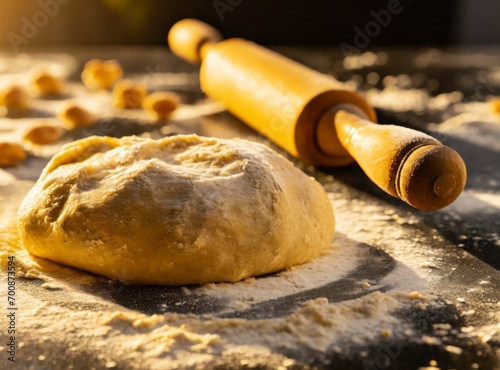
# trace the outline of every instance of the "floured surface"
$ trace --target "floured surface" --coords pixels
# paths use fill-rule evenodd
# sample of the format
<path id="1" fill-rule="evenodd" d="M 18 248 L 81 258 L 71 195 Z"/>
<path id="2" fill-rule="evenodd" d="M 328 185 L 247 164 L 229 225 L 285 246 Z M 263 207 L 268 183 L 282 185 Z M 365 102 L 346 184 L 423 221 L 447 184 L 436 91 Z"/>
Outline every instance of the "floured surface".
<path id="1" fill-rule="evenodd" d="M 93 368 L 148 369 L 193 368 L 302 368 L 308 365 L 356 369 L 385 368 L 402 369 L 433 365 L 444 368 L 495 368 L 499 336 L 498 271 L 463 250 L 497 243 L 495 217 L 498 213 L 498 185 L 495 174 L 479 179 L 485 168 L 472 169 L 471 185 L 454 205 L 431 215 L 413 210 L 386 196 L 370 185 L 356 167 L 321 171 L 310 168 L 303 169 L 323 184 L 334 206 L 337 223 L 337 233 L 328 254 L 304 265 L 285 271 L 232 284 L 213 284 L 175 288 L 128 285 L 31 257 L 19 245 L 14 224 L 18 206 L 37 178 L 47 159 L 32 157 L 21 167 L 0 171 L 2 264 L 9 255 L 16 255 L 19 344 L 17 366 L 22 369 Z M 184 106 L 186 117 L 174 120 L 166 127 L 138 126 L 129 121 L 110 120 L 116 136 L 146 131 L 145 136 L 157 137 L 174 132 L 264 140 L 226 114 L 207 114 L 218 112 L 208 101 Z M 439 114 L 452 120 L 461 103 L 433 102 Z M 430 108 L 410 104 L 423 100 L 409 99 L 407 108 L 414 112 Z M 494 158 L 483 158 L 484 166 L 496 168 Z M 4 352 L 6 333 L 2 330 L 0 342 Z M 155 74 L 142 77 L 159 84 Z M 476 218 L 482 218 L 484 230 L 478 229 Z M 6 290 L 2 287 L 0 299 L 6 302 Z M 444 133 L 446 125 L 437 125 L 435 130 Z M 385 92 L 378 92 L 378 99 L 383 99 Z M 457 133 L 450 124 L 448 133 Z M 385 104 L 384 109 L 391 113 L 392 108 Z M 200 106 L 212 108 L 200 112 Z M 474 108 L 465 102 L 464 109 Z"/>
<path id="2" fill-rule="evenodd" d="M 413 268 L 370 246 L 361 244 L 342 233 L 353 233 L 348 223 L 341 224 L 330 253 L 307 264 L 277 274 L 232 284 L 210 284 L 199 287 L 175 288 L 143 288 L 147 293 L 156 294 L 156 302 L 136 302 L 140 311 L 156 310 L 155 314 L 144 314 L 126 308 L 134 305 L 130 302 L 122 303 L 117 296 L 128 296 L 141 287 L 115 284 L 106 279 L 29 256 L 18 244 L 11 222 L 4 222 L 2 236 L 9 239 L 9 246 L 2 251 L 2 262 L 9 255 L 15 255 L 18 272 L 18 305 L 22 310 L 18 320 L 35 330 L 23 333 L 24 348 L 43 348 L 54 340 L 52 332 L 65 332 L 64 342 L 71 343 L 68 357 L 73 359 L 85 351 L 100 353 L 95 363 L 99 368 L 111 365 L 160 369 L 176 365 L 182 368 L 194 363 L 208 365 L 221 359 L 242 358 L 265 365 L 270 357 L 289 365 L 307 361 L 310 351 L 342 356 L 383 342 L 415 340 L 424 338 L 405 317 L 398 318 L 395 313 L 413 309 L 420 311 L 446 309 L 446 304 L 430 294 L 425 278 L 418 276 Z M 50 359 L 35 359 L 21 347 L 18 355 L 22 363 L 36 363 L 38 368 L 51 368 Z M 188 313 L 197 309 L 189 302 L 212 306 L 213 311 L 195 315 Z M 13 199 L 21 200 L 23 191 L 11 189 L 9 196 L 13 205 Z M 14 206 L 1 216 L 3 220 L 14 220 Z M 341 206 L 339 215 L 345 220 L 350 216 Z M 367 227 L 375 226 L 378 219 L 366 223 Z M 376 266 L 370 273 L 368 266 Z M 61 346 L 57 341 L 51 345 Z M 132 299 L 142 298 L 136 295 Z"/>

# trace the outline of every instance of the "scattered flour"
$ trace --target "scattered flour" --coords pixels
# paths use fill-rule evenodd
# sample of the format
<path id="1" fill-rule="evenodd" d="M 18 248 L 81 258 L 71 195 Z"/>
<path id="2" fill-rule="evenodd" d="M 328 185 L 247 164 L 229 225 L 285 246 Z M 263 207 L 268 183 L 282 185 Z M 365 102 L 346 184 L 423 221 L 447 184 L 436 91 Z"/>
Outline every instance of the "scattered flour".
<path id="1" fill-rule="evenodd" d="M 314 288 L 342 278 L 355 268 L 367 256 L 367 250 L 354 241 L 347 238 L 337 233 L 328 253 L 312 261 L 269 276 L 258 278 L 252 278 L 232 284 L 223 283 L 219 284 L 207 284 L 198 289 L 197 292 L 208 295 L 252 304 L 289 295 Z"/>

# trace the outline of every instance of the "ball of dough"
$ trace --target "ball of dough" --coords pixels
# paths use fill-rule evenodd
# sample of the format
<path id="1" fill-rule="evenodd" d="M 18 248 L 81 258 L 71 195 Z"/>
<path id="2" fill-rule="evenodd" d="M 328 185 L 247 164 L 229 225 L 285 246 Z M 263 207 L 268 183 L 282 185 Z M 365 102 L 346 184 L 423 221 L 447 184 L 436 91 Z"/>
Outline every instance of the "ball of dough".
<path id="1" fill-rule="evenodd" d="M 5 167 L 14 166 L 22 162 L 27 159 L 27 154 L 23 146 L 19 144 L 14 142 L 4 141 L 0 141 L 0 167 Z"/>
<path id="2" fill-rule="evenodd" d="M 36 145 L 47 145 L 52 144 L 58 141 L 64 134 L 64 128 L 48 123 L 39 123 L 27 129 L 23 137 L 23 140 L 28 143 Z"/>
<path id="3" fill-rule="evenodd" d="M 135 283 L 170 285 L 196 284 L 227 281 L 233 282 L 247 277 L 275 272 L 307 261 L 317 256 L 328 248 L 334 232 L 334 220 L 332 206 L 322 186 L 295 167 L 286 159 L 263 145 L 239 139 L 231 140 L 199 137 L 195 135 L 179 135 L 156 140 L 128 137 L 120 139 L 105 137 L 92 137 L 68 144 L 47 165 L 37 183 L 24 200 L 19 211 L 18 226 L 25 247 L 34 255 L 109 277 Z"/>
<path id="4" fill-rule="evenodd" d="M 118 81 L 123 75 L 123 70 L 120 64 L 117 60 L 104 60 L 94 59 L 87 62 L 81 75 L 82 83 L 88 88 L 93 90 L 102 89 L 111 89 L 117 80 Z"/>
<path id="5" fill-rule="evenodd" d="M 116 83 L 113 90 L 112 95 L 113 104 L 116 108 L 129 109 L 136 109 L 141 107 L 144 99 L 147 95 L 147 91 L 146 87 L 142 84 L 126 80 L 123 80 Z"/>
<path id="6" fill-rule="evenodd" d="M 57 115 L 62 122 L 62 126 L 69 130 L 81 127 L 86 127 L 91 125 L 95 122 L 92 114 L 85 109 L 72 102 L 68 102 L 59 110 Z"/>
<path id="7" fill-rule="evenodd" d="M 33 77 L 32 82 L 33 86 L 40 96 L 47 96 L 56 95 L 61 93 L 63 89 L 63 82 L 59 77 L 55 76 L 49 72 L 45 71 L 40 71 Z"/>
<path id="8" fill-rule="evenodd" d="M 143 102 L 143 107 L 148 115 L 153 120 L 158 122 L 163 121 L 169 118 L 174 111 L 176 110 L 180 103 L 180 98 L 176 93 L 170 92 L 154 92 L 146 97 Z"/>

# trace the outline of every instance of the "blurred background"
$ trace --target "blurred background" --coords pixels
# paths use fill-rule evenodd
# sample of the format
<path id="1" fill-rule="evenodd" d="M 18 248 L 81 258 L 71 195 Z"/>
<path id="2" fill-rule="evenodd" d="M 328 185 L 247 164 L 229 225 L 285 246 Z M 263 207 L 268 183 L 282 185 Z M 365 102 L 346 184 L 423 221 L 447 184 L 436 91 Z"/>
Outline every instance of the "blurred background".
<path id="1" fill-rule="evenodd" d="M 239 36 L 267 45 L 340 45 L 344 43 L 356 47 L 356 43 L 374 45 L 406 45 L 500 44 L 500 0 L 360 0 L 342 1 L 320 0 L 111 0 L 0 0 L 0 45 L 6 47 L 13 46 L 18 51 L 31 46 L 67 45 L 128 44 L 166 44 L 166 38 L 169 28 L 178 20 L 188 17 L 197 18 L 215 26 L 227 37 Z"/>

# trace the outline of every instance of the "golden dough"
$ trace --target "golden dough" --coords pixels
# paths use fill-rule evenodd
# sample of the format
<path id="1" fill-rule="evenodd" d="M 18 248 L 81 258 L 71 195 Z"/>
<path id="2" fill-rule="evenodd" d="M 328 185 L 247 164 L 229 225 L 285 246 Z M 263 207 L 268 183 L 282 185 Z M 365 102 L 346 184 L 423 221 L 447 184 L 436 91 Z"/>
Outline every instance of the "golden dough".
<path id="1" fill-rule="evenodd" d="M 24 246 L 34 255 L 109 277 L 135 283 L 176 285 L 239 280 L 244 278 L 273 272 L 308 261 L 328 248 L 334 232 L 334 219 L 331 203 L 321 185 L 298 169 L 289 161 L 263 145 L 238 139 L 232 140 L 199 137 L 195 135 L 179 135 L 156 140 L 129 137 L 120 139 L 105 137 L 92 137 L 68 144 L 50 161 L 36 184 L 26 197 L 19 211 L 18 225 Z"/>

